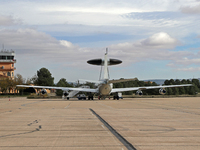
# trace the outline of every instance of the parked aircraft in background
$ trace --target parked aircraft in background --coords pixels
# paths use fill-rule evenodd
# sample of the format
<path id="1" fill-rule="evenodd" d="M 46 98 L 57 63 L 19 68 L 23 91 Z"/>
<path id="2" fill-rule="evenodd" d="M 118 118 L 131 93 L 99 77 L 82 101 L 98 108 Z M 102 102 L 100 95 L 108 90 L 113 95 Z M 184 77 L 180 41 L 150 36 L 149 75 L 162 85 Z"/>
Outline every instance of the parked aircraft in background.
<path id="1" fill-rule="evenodd" d="M 60 89 L 64 91 L 63 93 L 65 97 L 66 97 L 69 99 L 70 92 L 68 91 L 71 91 L 76 94 L 81 91 L 81 92 L 85 92 L 96 93 L 98 94 L 100 98 L 103 97 L 110 95 L 112 93 L 116 93 L 113 97 L 113 99 L 119 99 L 118 92 L 131 91 L 137 91 L 136 93 L 140 95 L 142 95 L 142 90 L 153 89 L 160 89 L 159 92 L 161 94 L 165 94 L 166 92 L 165 88 L 179 87 L 188 86 L 192 86 L 192 84 L 174 85 L 154 86 L 139 87 L 119 88 L 113 88 L 113 83 L 124 82 L 138 79 L 136 78 L 131 79 L 113 80 L 109 80 L 109 75 L 108 66 L 115 65 L 122 63 L 122 61 L 117 59 L 108 59 L 108 53 L 107 49 L 104 58 L 105 59 L 93 59 L 86 62 L 93 65 L 99 65 L 103 67 L 104 67 L 104 74 L 103 79 L 101 79 L 98 81 L 85 80 L 85 81 L 94 83 L 98 84 L 98 87 L 95 89 L 88 88 L 82 87 L 77 88 L 69 87 L 63 87 L 43 86 L 39 86 L 21 85 L 17 85 L 17 87 L 23 87 L 27 88 L 31 87 L 34 88 L 38 88 L 42 89 L 42 94 L 46 94 L 46 90 L 44 89 Z M 93 95 L 91 93 L 88 97 L 89 100 L 93 100 Z"/>

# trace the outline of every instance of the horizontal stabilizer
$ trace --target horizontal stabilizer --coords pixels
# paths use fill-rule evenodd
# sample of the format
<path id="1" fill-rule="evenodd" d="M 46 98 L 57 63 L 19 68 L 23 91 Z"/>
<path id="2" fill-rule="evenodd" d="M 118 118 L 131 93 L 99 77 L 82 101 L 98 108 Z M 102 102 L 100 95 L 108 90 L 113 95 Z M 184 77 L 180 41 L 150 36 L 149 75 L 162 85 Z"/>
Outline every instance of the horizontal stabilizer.
<path id="1" fill-rule="evenodd" d="M 102 82 L 103 81 L 98 81 L 90 80 L 80 79 L 77 81 L 82 82 L 87 82 L 92 83 L 101 84 Z"/>
<path id="2" fill-rule="evenodd" d="M 109 83 L 117 83 L 130 81 L 139 80 L 136 78 L 132 78 L 130 79 L 125 79 L 113 80 L 109 80 Z"/>

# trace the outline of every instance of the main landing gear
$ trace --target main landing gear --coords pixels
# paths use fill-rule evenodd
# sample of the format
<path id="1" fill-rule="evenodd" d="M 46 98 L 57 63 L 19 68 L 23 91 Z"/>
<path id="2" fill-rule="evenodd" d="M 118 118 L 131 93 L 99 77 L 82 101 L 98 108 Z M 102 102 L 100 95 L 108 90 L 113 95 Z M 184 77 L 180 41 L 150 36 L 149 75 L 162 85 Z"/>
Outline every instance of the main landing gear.
<path id="1" fill-rule="evenodd" d="M 114 95 L 113 98 L 113 100 L 116 100 L 114 99 L 119 100 L 119 96 L 118 95 Z"/>
<path id="2" fill-rule="evenodd" d="M 93 100 L 94 99 L 94 95 L 90 92 L 88 96 L 88 100 Z"/>
<path id="3" fill-rule="evenodd" d="M 88 100 L 93 100 L 93 96 L 88 96 Z"/>

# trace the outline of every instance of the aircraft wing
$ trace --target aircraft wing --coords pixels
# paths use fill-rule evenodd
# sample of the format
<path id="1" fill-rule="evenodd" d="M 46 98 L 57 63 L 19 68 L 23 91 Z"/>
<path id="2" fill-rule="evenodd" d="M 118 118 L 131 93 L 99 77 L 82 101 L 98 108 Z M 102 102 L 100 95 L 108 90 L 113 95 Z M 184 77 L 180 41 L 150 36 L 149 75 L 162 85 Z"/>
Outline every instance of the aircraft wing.
<path id="1" fill-rule="evenodd" d="M 91 92 L 94 93 L 98 91 L 98 89 L 83 88 L 79 88 L 67 87 L 60 87 L 46 86 L 38 86 L 24 85 L 17 85 L 17 87 L 21 87 L 28 88 L 32 87 L 32 88 L 47 89 L 59 89 L 65 91 L 71 90 L 74 91 Z"/>
<path id="2" fill-rule="evenodd" d="M 151 89 L 164 88 L 180 87 L 187 86 L 194 86 L 191 84 L 183 84 L 181 85 L 170 85 L 156 86 L 151 86 L 141 87 L 137 87 L 123 88 L 116 88 L 112 89 L 111 93 L 120 92 L 128 91 L 143 90 Z"/>

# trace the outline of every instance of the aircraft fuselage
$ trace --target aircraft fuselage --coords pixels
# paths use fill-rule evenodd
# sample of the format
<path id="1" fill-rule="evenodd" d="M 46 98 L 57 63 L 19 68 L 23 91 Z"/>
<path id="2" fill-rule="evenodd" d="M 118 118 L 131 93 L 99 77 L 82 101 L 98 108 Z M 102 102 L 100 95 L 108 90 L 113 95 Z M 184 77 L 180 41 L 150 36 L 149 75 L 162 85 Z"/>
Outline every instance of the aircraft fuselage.
<path id="1" fill-rule="evenodd" d="M 112 88 L 111 84 L 101 84 L 99 87 L 99 91 L 100 95 L 104 95 L 105 96 L 110 94 L 112 89 Z"/>

